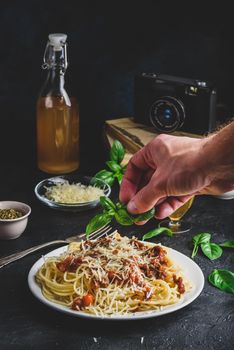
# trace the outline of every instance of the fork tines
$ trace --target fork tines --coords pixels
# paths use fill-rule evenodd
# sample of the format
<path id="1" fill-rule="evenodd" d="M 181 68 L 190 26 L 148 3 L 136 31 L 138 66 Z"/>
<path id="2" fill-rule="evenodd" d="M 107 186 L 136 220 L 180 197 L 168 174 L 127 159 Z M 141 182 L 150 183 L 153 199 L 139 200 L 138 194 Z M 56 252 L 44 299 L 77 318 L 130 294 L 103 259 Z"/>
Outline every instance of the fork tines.
<path id="1" fill-rule="evenodd" d="M 95 231 L 90 234 L 88 239 L 97 239 L 102 237 L 112 230 L 114 229 L 109 225 L 108 225 L 106 226 L 105 226 Z M 115 230 L 113 233 L 116 232 Z"/>

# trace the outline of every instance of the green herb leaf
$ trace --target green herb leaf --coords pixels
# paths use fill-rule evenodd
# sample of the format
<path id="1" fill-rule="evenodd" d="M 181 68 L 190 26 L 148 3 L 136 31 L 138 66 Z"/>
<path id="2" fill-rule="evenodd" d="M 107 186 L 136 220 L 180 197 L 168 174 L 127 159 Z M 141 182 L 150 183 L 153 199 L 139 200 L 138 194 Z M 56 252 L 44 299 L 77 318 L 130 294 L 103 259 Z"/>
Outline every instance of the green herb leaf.
<path id="1" fill-rule="evenodd" d="M 123 173 L 119 172 L 120 173 L 115 173 L 114 177 L 117 178 L 119 185 L 121 184 L 123 177 Z"/>
<path id="2" fill-rule="evenodd" d="M 115 212 L 115 217 L 116 221 L 122 225 L 127 226 L 132 225 L 134 222 L 132 218 L 129 213 L 128 213 L 126 209 L 122 208 Z"/>
<path id="3" fill-rule="evenodd" d="M 147 221 L 151 219 L 153 216 L 154 218 L 155 212 L 155 208 L 152 208 L 152 209 L 144 213 L 140 214 L 136 216 L 133 216 L 134 223 L 137 223 L 143 221 Z"/>
<path id="4" fill-rule="evenodd" d="M 173 233 L 169 228 L 163 227 L 159 227 L 161 228 L 156 228 L 150 231 L 143 235 L 142 240 L 148 239 L 156 236 L 164 232 L 169 236 L 172 236 L 173 234 Z"/>
<path id="5" fill-rule="evenodd" d="M 222 269 L 215 269 L 208 277 L 209 282 L 216 287 L 223 291 L 229 292 L 230 293 L 234 293 L 234 273 L 228 270 Z"/>
<path id="6" fill-rule="evenodd" d="M 207 256 L 210 260 L 214 260 L 218 258 L 222 255 L 222 248 L 218 245 L 214 243 L 209 243 L 210 242 L 206 243 L 202 243 L 201 246 L 202 251 L 206 257 Z"/>
<path id="7" fill-rule="evenodd" d="M 97 230 L 100 228 L 101 228 L 111 222 L 113 215 L 111 215 L 108 213 L 100 213 L 102 214 L 98 214 L 92 218 L 89 222 L 86 227 L 86 236 L 88 237 L 92 232 Z"/>
<path id="8" fill-rule="evenodd" d="M 228 241 L 221 243 L 219 243 L 219 246 L 224 247 L 230 248 L 234 248 L 234 240 L 230 240 L 232 241 Z"/>
<path id="9" fill-rule="evenodd" d="M 120 164 L 123 159 L 125 154 L 125 150 L 122 144 L 117 140 L 115 140 L 111 148 L 110 154 L 110 158 L 111 160 L 116 162 Z"/>
<path id="10" fill-rule="evenodd" d="M 114 184 L 115 177 L 114 179 L 114 174 L 111 172 L 106 170 L 102 170 L 100 171 L 94 176 L 96 179 L 100 179 L 107 183 L 108 185 L 112 186 L 113 182 Z"/>
<path id="11" fill-rule="evenodd" d="M 210 242 L 211 234 L 207 233 L 202 233 L 195 235 L 192 239 L 193 243 L 197 243 L 199 245 L 202 243 L 206 243 Z"/>
<path id="12" fill-rule="evenodd" d="M 116 206 L 112 201 L 111 199 L 105 196 L 101 196 L 100 198 L 100 202 L 103 208 L 107 210 L 113 209 L 114 211 L 116 210 Z"/>
<path id="13" fill-rule="evenodd" d="M 210 241 L 211 235 L 208 233 L 201 233 L 196 235 L 192 238 L 192 242 L 194 246 L 193 245 L 193 249 L 191 257 L 194 258 L 196 255 L 198 251 L 199 245 L 202 243 L 209 243 Z"/>
<path id="14" fill-rule="evenodd" d="M 104 169 L 95 174 L 95 178 L 99 179 L 106 182 L 109 186 L 112 186 L 116 178 L 120 186 L 126 166 L 121 166 L 120 164 L 123 159 L 125 154 L 125 150 L 122 144 L 118 140 L 114 140 L 113 144 L 110 151 L 110 160 L 106 161 L 106 164 L 111 171 Z M 97 183 L 97 180 L 94 182 Z"/>
<path id="15" fill-rule="evenodd" d="M 106 161 L 106 164 L 114 173 L 122 171 L 122 169 L 120 165 L 115 161 Z"/>

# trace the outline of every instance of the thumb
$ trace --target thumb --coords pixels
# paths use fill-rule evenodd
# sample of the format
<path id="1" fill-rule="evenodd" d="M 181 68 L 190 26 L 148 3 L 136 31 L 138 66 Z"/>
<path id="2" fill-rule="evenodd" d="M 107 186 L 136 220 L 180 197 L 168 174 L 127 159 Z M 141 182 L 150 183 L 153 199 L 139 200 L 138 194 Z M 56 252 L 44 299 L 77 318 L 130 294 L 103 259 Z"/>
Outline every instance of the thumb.
<path id="1" fill-rule="evenodd" d="M 129 202 L 127 206 L 128 211 L 133 214 L 137 214 L 145 212 L 153 208 L 160 199 L 166 196 L 156 189 L 152 182 L 150 182 L 138 192 L 136 194 Z"/>

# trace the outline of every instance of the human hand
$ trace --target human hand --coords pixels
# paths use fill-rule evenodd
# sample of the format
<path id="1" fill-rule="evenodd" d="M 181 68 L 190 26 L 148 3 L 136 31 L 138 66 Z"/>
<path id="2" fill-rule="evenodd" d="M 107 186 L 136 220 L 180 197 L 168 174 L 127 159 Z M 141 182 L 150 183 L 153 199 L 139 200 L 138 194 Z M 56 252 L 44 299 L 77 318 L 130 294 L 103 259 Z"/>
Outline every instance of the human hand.
<path id="1" fill-rule="evenodd" d="M 184 137 L 180 137 L 161 134 L 154 139 L 131 158 L 125 173 L 120 189 L 120 201 L 124 203 L 128 203 L 128 211 L 131 213 L 142 213 L 156 206 L 156 218 L 161 219 L 168 216 L 195 194 L 200 193 L 212 182 L 207 175 L 202 160 L 202 150 L 206 139 L 199 139 Z"/>

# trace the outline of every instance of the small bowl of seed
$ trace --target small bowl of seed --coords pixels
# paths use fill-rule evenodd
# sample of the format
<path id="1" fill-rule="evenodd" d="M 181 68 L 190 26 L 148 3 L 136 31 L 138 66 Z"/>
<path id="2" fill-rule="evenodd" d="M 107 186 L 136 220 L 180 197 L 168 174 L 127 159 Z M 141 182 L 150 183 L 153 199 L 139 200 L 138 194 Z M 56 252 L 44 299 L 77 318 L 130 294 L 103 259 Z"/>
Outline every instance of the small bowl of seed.
<path id="1" fill-rule="evenodd" d="M 26 204 L 21 202 L 13 201 L 0 201 L 0 238 L 5 240 L 10 239 L 15 239 L 19 237 L 23 233 L 26 228 L 28 221 L 28 217 L 31 212 L 31 207 Z"/>

